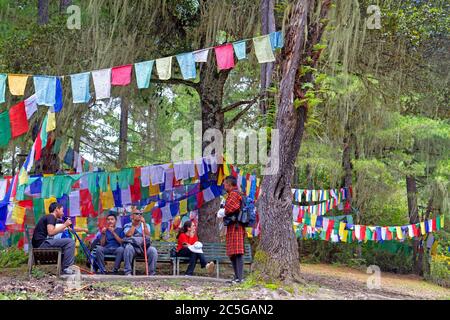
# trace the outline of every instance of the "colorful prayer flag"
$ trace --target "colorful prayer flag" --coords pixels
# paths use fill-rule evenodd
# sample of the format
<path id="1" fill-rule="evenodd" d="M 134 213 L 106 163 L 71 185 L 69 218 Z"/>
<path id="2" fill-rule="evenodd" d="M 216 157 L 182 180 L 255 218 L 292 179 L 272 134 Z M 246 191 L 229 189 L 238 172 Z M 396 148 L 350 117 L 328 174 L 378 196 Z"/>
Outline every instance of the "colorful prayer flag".
<path id="1" fill-rule="evenodd" d="M 231 44 L 226 44 L 224 45 L 218 46 L 214 48 L 215 50 L 216 59 L 218 68 L 218 70 L 225 70 L 229 69 L 234 68 L 235 64 L 234 57 L 234 52 L 233 45 Z"/>
<path id="2" fill-rule="evenodd" d="M 112 75 L 112 79 L 111 84 L 115 86 L 126 86 L 130 84 L 131 82 L 131 76 L 133 65 L 129 64 L 131 65 L 125 65 L 117 67 L 113 67 L 111 71 Z"/>
<path id="3" fill-rule="evenodd" d="M 148 61 L 137 63 L 136 62 L 134 66 L 135 68 L 135 72 L 137 84 L 138 88 L 141 89 L 148 88 L 150 84 L 151 76 L 152 71 L 154 63 L 154 60 L 150 60 L 152 61 Z"/>
<path id="4" fill-rule="evenodd" d="M 11 95 L 19 96 L 24 95 L 25 90 L 27 82 L 29 75 L 17 74 L 8 74 L 8 84 Z"/>
<path id="5" fill-rule="evenodd" d="M 274 56 L 270 41 L 270 37 L 267 35 L 263 36 L 253 38 L 253 41 L 255 49 L 255 53 L 259 63 L 264 63 L 271 62 L 275 61 L 275 56 Z"/>
<path id="6" fill-rule="evenodd" d="M 29 127 L 25 107 L 25 103 L 26 102 L 22 101 L 10 108 L 9 112 L 11 131 L 11 138 L 15 138 L 24 134 L 28 131 Z"/>
<path id="7" fill-rule="evenodd" d="M 89 71 L 84 73 L 74 74 L 70 75 L 71 79 L 72 95 L 74 104 L 81 103 L 88 103 L 91 98 L 90 89 L 90 75 Z"/>
<path id="8" fill-rule="evenodd" d="M 156 67 L 159 78 L 159 79 L 163 80 L 167 80 L 171 78 L 171 70 L 172 60 L 172 56 L 168 57 L 162 58 L 156 60 Z"/>

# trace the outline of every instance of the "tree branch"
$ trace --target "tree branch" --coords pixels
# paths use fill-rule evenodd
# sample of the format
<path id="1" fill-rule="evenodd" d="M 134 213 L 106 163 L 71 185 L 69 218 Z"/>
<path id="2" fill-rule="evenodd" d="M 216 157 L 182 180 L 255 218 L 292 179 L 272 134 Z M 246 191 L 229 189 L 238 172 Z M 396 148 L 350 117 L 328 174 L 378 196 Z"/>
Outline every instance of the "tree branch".
<path id="1" fill-rule="evenodd" d="M 226 129 L 231 129 L 237 122 L 254 104 L 253 102 L 252 104 L 248 104 L 247 107 L 246 107 L 237 114 L 233 119 L 229 121 L 226 127 Z"/>
<path id="2" fill-rule="evenodd" d="M 191 81 L 183 80 L 184 79 L 170 78 L 172 79 L 165 80 L 155 79 L 151 79 L 151 83 L 165 84 L 174 85 L 184 85 L 189 86 L 197 90 L 199 89 L 199 83 L 196 83 Z"/>
<path id="3" fill-rule="evenodd" d="M 257 96 L 251 100 L 245 100 L 236 102 L 229 105 L 225 107 L 220 110 L 221 113 L 225 113 L 230 111 L 242 105 L 252 105 L 263 95 L 259 95 Z"/>

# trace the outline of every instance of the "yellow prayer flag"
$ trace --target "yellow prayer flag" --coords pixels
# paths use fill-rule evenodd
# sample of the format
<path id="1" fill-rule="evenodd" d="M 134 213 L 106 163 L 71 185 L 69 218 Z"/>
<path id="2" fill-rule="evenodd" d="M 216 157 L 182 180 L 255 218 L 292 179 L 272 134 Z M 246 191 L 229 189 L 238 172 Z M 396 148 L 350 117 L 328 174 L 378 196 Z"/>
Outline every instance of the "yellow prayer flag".
<path id="1" fill-rule="evenodd" d="M 149 192 L 149 196 L 152 196 L 159 195 L 160 192 L 160 188 L 158 184 L 153 185 L 151 184 L 150 183 Z"/>
<path id="2" fill-rule="evenodd" d="M 50 213 L 49 211 L 49 207 L 51 203 L 56 202 L 57 202 L 57 199 L 55 197 L 51 197 L 51 198 L 44 199 L 44 207 L 46 215 Z"/>
<path id="3" fill-rule="evenodd" d="M 152 210 L 156 203 L 154 202 L 149 203 L 144 209 L 144 212 L 150 212 Z"/>
<path id="4" fill-rule="evenodd" d="M 423 222 L 420 223 L 421 234 L 424 235 L 425 235 L 426 232 L 425 227 L 425 223 Z"/>
<path id="5" fill-rule="evenodd" d="M 249 195 L 250 194 L 251 182 L 250 180 L 247 180 L 246 185 L 246 195 Z"/>
<path id="6" fill-rule="evenodd" d="M 47 123 L 46 132 L 48 132 L 52 131 L 56 129 L 56 113 L 49 111 L 48 114 L 48 118 Z"/>
<path id="7" fill-rule="evenodd" d="M 180 214 L 184 214 L 187 213 L 187 199 L 183 199 L 185 200 L 181 200 L 180 203 Z"/>
<path id="8" fill-rule="evenodd" d="M 167 80 L 171 78 L 171 70 L 172 60 L 172 56 L 168 57 L 162 58 L 156 60 L 156 67 L 158 75 L 160 80 Z"/>
<path id="9" fill-rule="evenodd" d="M 106 192 L 101 192 L 101 198 L 102 208 L 105 209 L 110 209 L 115 207 L 115 204 L 113 194 L 109 185 L 108 183 L 108 188 Z"/>
<path id="10" fill-rule="evenodd" d="M 14 207 L 12 213 L 12 220 L 16 222 L 15 223 L 20 225 L 24 223 L 26 212 L 26 208 L 22 207 L 18 205 L 14 205 Z"/>
<path id="11" fill-rule="evenodd" d="M 226 162 L 225 161 L 224 159 L 223 164 L 223 168 L 224 172 L 223 170 L 225 177 L 226 177 L 230 175 L 230 171 L 228 166 Z"/>
<path id="12" fill-rule="evenodd" d="M 155 231 L 154 235 L 154 239 L 158 240 L 160 239 L 161 231 L 161 224 L 157 224 L 159 225 L 154 225 L 154 229 Z"/>
<path id="13" fill-rule="evenodd" d="M 342 238 L 343 237 L 346 224 L 347 223 L 341 222 L 340 221 L 339 230 L 339 236 Z"/>
<path id="14" fill-rule="evenodd" d="M 397 237 L 400 241 L 401 240 L 403 239 L 403 235 L 402 232 L 401 227 L 397 226 L 396 229 Z"/>
<path id="15" fill-rule="evenodd" d="M 441 221 L 440 226 L 442 230 L 444 227 L 444 222 L 445 218 L 444 220 L 444 215 L 441 215 L 441 219 L 440 217 Z"/>
<path id="16" fill-rule="evenodd" d="M 79 228 L 88 229 L 87 222 L 87 217 L 82 217 L 78 216 L 77 215 L 75 224 L 77 228 Z M 80 236 L 81 238 L 81 235 Z"/>
<path id="17" fill-rule="evenodd" d="M 19 185 L 22 185 L 27 183 L 28 181 L 28 175 L 25 169 L 22 167 L 20 171 L 19 178 Z"/>
<path id="18" fill-rule="evenodd" d="M 220 168 L 219 166 L 218 172 L 217 185 L 222 185 L 224 178 L 223 170 L 222 165 Z"/>
<path id="19" fill-rule="evenodd" d="M 347 242 L 348 236 L 348 230 L 344 230 L 343 233 L 343 237 L 341 237 L 341 241 L 343 242 Z"/>
<path id="20" fill-rule="evenodd" d="M 259 63 L 264 63 L 271 62 L 275 61 L 275 57 L 271 46 L 270 39 L 269 35 L 266 35 L 262 36 L 253 38 L 253 43 L 255 48 L 255 52 L 257 59 Z"/>
<path id="21" fill-rule="evenodd" d="M 19 96 L 24 95 L 27 82 L 29 75 L 17 74 L 8 74 L 8 84 L 11 95 Z"/>
<path id="22" fill-rule="evenodd" d="M 315 228 L 316 225 L 317 215 L 313 214 L 311 216 L 311 227 L 314 228 Z"/>

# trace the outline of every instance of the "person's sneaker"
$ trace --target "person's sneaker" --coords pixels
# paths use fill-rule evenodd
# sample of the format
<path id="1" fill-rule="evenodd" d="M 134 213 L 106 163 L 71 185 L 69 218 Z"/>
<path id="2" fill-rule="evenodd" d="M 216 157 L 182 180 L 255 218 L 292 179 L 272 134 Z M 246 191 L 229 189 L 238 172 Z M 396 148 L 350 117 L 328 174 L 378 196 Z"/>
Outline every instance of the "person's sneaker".
<path id="1" fill-rule="evenodd" d="M 212 275 L 214 272 L 215 263 L 212 261 L 208 263 L 207 262 L 206 268 L 209 274 Z"/>
<path id="2" fill-rule="evenodd" d="M 239 279 L 234 279 L 233 281 L 232 279 L 232 284 L 240 284 L 244 281 Z"/>
<path id="3" fill-rule="evenodd" d="M 67 268 L 63 270 L 63 274 L 66 275 L 71 275 L 75 274 L 75 271 L 74 270 L 70 268 Z"/>
<path id="4" fill-rule="evenodd" d="M 125 276 L 130 277 L 133 275 L 130 273 L 126 273 Z"/>
<path id="5" fill-rule="evenodd" d="M 114 275 L 119 275 L 119 270 L 113 270 L 112 273 Z"/>

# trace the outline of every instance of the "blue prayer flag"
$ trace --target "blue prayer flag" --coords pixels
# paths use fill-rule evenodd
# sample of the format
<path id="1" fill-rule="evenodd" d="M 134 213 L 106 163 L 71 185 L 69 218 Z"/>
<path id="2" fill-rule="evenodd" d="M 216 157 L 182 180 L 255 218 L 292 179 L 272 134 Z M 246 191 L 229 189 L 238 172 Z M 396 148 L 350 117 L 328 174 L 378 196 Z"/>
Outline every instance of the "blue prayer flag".
<path id="1" fill-rule="evenodd" d="M 195 61 L 194 56 L 192 52 L 188 53 L 185 53 L 177 55 L 176 57 L 180 67 L 182 75 L 184 80 L 191 79 L 195 79 L 196 77 L 196 72 Z"/>
<path id="2" fill-rule="evenodd" d="M 284 40 L 283 35 L 281 31 L 276 31 L 278 32 L 273 32 L 269 34 L 272 50 L 274 50 L 278 48 L 282 48 L 284 45 Z"/>
<path id="3" fill-rule="evenodd" d="M 91 73 L 87 72 L 85 73 L 75 74 L 71 75 L 71 83 L 72 89 L 73 103 L 87 103 L 91 99 L 90 90 L 90 74 Z"/>
<path id="4" fill-rule="evenodd" d="M 246 42 L 245 40 L 241 40 L 233 43 L 233 46 L 235 54 L 239 61 L 246 58 Z"/>
<path id="5" fill-rule="evenodd" d="M 56 81 L 56 92 L 55 99 L 54 112 L 59 112 L 62 110 L 63 104 L 63 95 L 62 86 L 60 78 L 57 78 Z"/>
<path id="6" fill-rule="evenodd" d="M 154 62 L 154 60 L 150 60 L 152 61 L 148 61 L 137 63 L 135 63 L 134 68 L 135 66 L 135 71 L 137 83 L 138 88 L 141 89 L 148 88 L 150 84 L 151 75 Z"/>
<path id="7" fill-rule="evenodd" d="M 7 74 L 0 74 L 0 103 L 4 103 L 5 101 L 6 84 Z"/>
<path id="8" fill-rule="evenodd" d="M 36 101 L 38 105 L 45 105 L 51 107 L 55 106 L 56 100 L 56 77 L 52 76 L 34 76 L 33 78 L 35 90 L 36 97 Z"/>

